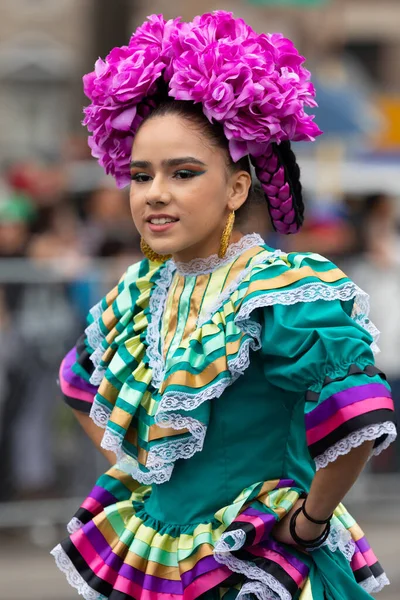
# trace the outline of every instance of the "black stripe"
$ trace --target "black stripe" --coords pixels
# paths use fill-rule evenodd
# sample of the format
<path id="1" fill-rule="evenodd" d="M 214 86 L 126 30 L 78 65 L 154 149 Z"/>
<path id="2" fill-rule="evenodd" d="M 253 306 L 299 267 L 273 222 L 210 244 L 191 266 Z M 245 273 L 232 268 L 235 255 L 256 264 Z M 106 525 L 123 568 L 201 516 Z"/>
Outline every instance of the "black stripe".
<path id="1" fill-rule="evenodd" d="M 87 349 L 86 344 L 86 334 L 84 333 L 80 335 L 80 336 L 75 344 L 78 356 L 82 353 Z"/>
<path id="2" fill-rule="evenodd" d="M 377 375 L 381 375 L 380 376 L 383 380 L 387 379 L 385 374 L 378 368 L 374 365 L 368 365 L 363 369 L 354 364 L 351 364 L 346 374 L 338 378 L 334 378 L 326 377 L 323 384 L 323 387 L 335 382 L 344 381 L 348 377 L 352 375 L 365 374 L 370 377 Z M 320 393 L 309 391 L 306 394 L 306 402 L 319 402 Z"/>
<path id="3" fill-rule="evenodd" d="M 93 519 L 95 515 L 88 510 L 84 508 L 80 507 L 73 516 L 80 520 L 84 525 Z"/>
<path id="4" fill-rule="evenodd" d="M 344 438 L 351 433 L 359 429 L 369 425 L 381 423 L 388 421 L 395 422 L 395 417 L 394 412 L 388 409 L 378 409 L 363 414 L 353 418 L 345 422 L 332 432 L 317 442 L 309 446 L 310 453 L 313 458 L 323 453 L 337 442 Z"/>
<path id="5" fill-rule="evenodd" d="M 88 585 L 97 592 L 109 598 L 113 590 L 112 585 L 99 578 L 89 567 L 79 552 L 69 538 L 61 541 L 61 545 L 67 555 L 70 559 L 77 571 Z M 131 597 L 125 594 L 126 599 Z"/>
<path id="6" fill-rule="evenodd" d="M 376 578 L 384 573 L 383 569 L 379 562 L 376 562 L 370 567 L 366 565 L 354 571 L 354 576 L 357 582 L 360 583 L 366 580 L 372 576 Z"/>
<path id="7" fill-rule="evenodd" d="M 77 354 L 76 362 L 87 372 L 89 376 L 93 373 L 94 369 L 94 365 L 90 359 L 91 354 L 87 348 L 87 338 L 84 332 L 78 339 L 75 345 Z"/>
<path id="8" fill-rule="evenodd" d="M 225 530 L 225 534 L 235 530 L 242 529 L 245 533 L 246 537 L 246 541 L 244 545 L 248 546 L 252 545 L 256 536 L 256 530 L 254 525 L 252 523 L 236 521 Z"/>
<path id="9" fill-rule="evenodd" d="M 238 559 L 250 562 L 266 573 L 272 576 L 284 586 L 289 592 L 294 597 L 299 588 L 296 583 L 288 573 L 277 563 L 269 559 L 263 557 L 255 556 L 245 550 L 241 550 L 233 553 Z"/>
<path id="10" fill-rule="evenodd" d="M 64 394 L 63 397 L 66 404 L 72 408 L 79 411 L 84 413 L 89 414 L 91 409 L 92 404 L 88 402 L 73 398 Z"/>

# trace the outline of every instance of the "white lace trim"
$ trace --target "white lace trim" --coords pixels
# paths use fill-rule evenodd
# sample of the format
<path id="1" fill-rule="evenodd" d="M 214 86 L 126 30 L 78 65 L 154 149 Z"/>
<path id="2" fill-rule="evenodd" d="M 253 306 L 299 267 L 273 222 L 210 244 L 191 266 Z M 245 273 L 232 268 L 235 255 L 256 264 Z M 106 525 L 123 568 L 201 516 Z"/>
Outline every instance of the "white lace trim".
<path id="1" fill-rule="evenodd" d="M 70 535 L 71 535 L 80 529 L 83 525 L 82 521 L 75 517 L 73 517 L 69 522 L 67 525 L 67 530 Z"/>
<path id="2" fill-rule="evenodd" d="M 110 417 L 111 411 L 108 410 L 101 405 L 96 398 L 95 398 L 90 411 L 90 417 L 96 425 L 104 429 L 106 428 L 109 417 Z"/>
<path id="3" fill-rule="evenodd" d="M 347 301 L 353 299 L 355 300 L 352 314 L 352 318 L 366 330 L 370 333 L 373 338 L 372 349 L 375 353 L 379 352 L 377 345 L 377 341 L 379 337 L 379 331 L 368 318 L 369 310 L 369 295 L 352 282 L 347 282 L 336 287 L 330 287 L 326 284 L 321 282 L 305 284 L 298 288 L 290 290 L 276 292 L 272 292 L 267 295 L 262 295 L 251 299 L 242 305 L 235 320 L 238 325 L 240 321 L 248 319 L 250 315 L 255 309 L 273 305 L 293 305 L 299 303 L 307 303 L 319 300 L 330 301 L 336 300 Z"/>
<path id="4" fill-rule="evenodd" d="M 89 312 L 94 320 L 95 321 L 97 321 L 102 315 L 104 311 L 102 305 L 102 300 L 101 300 L 89 310 Z"/>
<path id="5" fill-rule="evenodd" d="M 338 550 L 342 553 L 348 562 L 351 562 L 353 556 L 356 548 L 356 545 L 352 538 L 351 534 L 340 522 L 336 517 L 333 517 L 331 523 L 331 529 L 328 538 L 322 545 L 315 549 L 309 549 L 308 552 L 313 552 L 326 545 L 332 553 Z"/>
<path id="6" fill-rule="evenodd" d="M 201 327 L 205 322 L 210 321 L 212 317 L 232 295 L 237 290 L 239 286 L 251 273 L 255 266 L 270 262 L 278 258 L 284 254 L 281 250 L 277 250 L 267 255 L 264 253 L 254 258 L 249 266 L 241 272 L 239 276 L 220 294 L 215 302 L 211 306 L 203 308 L 198 318 L 197 326 Z"/>
<path id="7" fill-rule="evenodd" d="M 146 337 L 147 353 L 149 360 L 149 364 L 152 371 L 152 383 L 157 389 L 161 384 L 164 378 L 165 367 L 163 358 L 160 349 L 161 325 L 168 293 L 176 267 L 172 261 L 168 261 L 162 271 L 158 280 L 155 285 L 149 304 L 149 310 L 151 317 L 147 327 Z"/>
<path id="8" fill-rule="evenodd" d="M 264 583 L 257 581 L 246 582 L 242 587 L 237 597 L 237 600 L 243 599 L 244 600 L 254 600 L 254 596 L 259 600 L 280 600 L 281 596 L 280 596 L 270 589 L 270 587 Z"/>
<path id="9" fill-rule="evenodd" d="M 101 342 L 100 344 L 90 356 L 90 359 L 95 368 L 89 380 L 92 385 L 99 386 L 104 376 L 105 371 L 106 371 L 105 367 L 100 365 L 101 360 L 105 351 L 103 347 Z"/>
<path id="10" fill-rule="evenodd" d="M 390 585 L 390 581 L 385 573 L 383 573 L 376 578 L 372 576 L 363 581 L 359 585 L 368 593 L 377 593 L 381 591 L 386 585 Z"/>
<path id="11" fill-rule="evenodd" d="M 236 529 L 231 531 L 223 533 L 214 548 L 214 552 L 223 553 L 236 551 L 242 548 L 246 541 L 246 532 L 242 529 Z M 228 538 L 232 538 L 235 543 L 231 544 L 226 541 Z"/>
<path id="12" fill-rule="evenodd" d="M 322 454 L 315 458 L 316 469 L 325 468 L 329 463 L 333 462 L 341 455 L 346 455 L 354 448 L 358 447 L 366 441 L 371 441 L 387 434 L 387 438 L 376 448 L 372 450 L 371 456 L 377 456 L 391 444 L 396 439 L 397 435 L 396 428 L 393 422 L 388 421 L 382 423 L 374 424 L 366 426 L 355 431 L 339 441 L 329 448 Z"/>
<path id="13" fill-rule="evenodd" d="M 117 454 L 118 460 L 116 466 L 118 469 L 130 475 L 135 480 L 144 485 L 158 484 L 162 484 L 170 480 L 173 469 L 173 464 L 166 464 L 163 462 L 157 462 L 151 458 L 153 465 L 152 470 L 148 472 L 144 472 L 140 469 L 136 460 L 121 451 Z"/>
<path id="14" fill-rule="evenodd" d="M 227 377 L 210 386 L 201 392 L 196 394 L 192 394 L 183 392 L 166 392 L 162 397 L 156 413 L 173 410 L 180 410 L 189 411 L 193 410 L 199 406 L 204 402 L 211 399 L 220 397 L 230 382 L 230 378 Z"/>
<path id="15" fill-rule="evenodd" d="M 264 241 L 260 235 L 256 233 L 252 233 L 244 236 L 237 242 L 230 245 L 227 250 L 225 257 L 221 259 L 216 253 L 206 258 L 197 258 L 187 262 L 171 261 L 176 267 L 179 274 L 197 276 L 210 273 L 232 261 L 236 256 L 253 247 L 266 245 Z"/>
<path id="16" fill-rule="evenodd" d="M 171 440 L 153 447 L 149 452 L 146 463 L 149 473 L 141 470 L 137 461 L 125 453 L 122 448 L 123 438 L 116 433 L 106 428 L 111 413 L 95 400 L 91 409 L 90 416 L 94 423 L 105 430 L 101 443 L 101 447 L 116 454 L 119 468 L 130 475 L 139 482 L 147 485 L 153 483 L 161 484 L 169 480 L 173 469 L 173 463 L 179 459 L 187 459 L 202 450 L 206 433 L 206 426 L 191 417 L 185 417 L 179 414 L 157 414 L 156 421 L 161 428 L 187 429 L 193 437 L 182 440 Z"/>
<path id="17" fill-rule="evenodd" d="M 102 305 L 102 301 L 101 301 L 91 308 L 89 312 L 94 319 L 92 323 L 86 327 L 85 332 L 86 337 L 89 344 L 92 349 L 96 350 L 103 340 L 105 336 L 101 330 L 99 324 L 99 320 L 103 312 Z"/>
<path id="18" fill-rule="evenodd" d="M 169 413 L 160 413 L 155 416 L 155 421 L 161 428 L 172 428 L 176 430 L 184 429 L 188 429 L 195 438 L 204 439 L 206 431 L 206 426 L 198 421 L 198 420 L 191 417 L 183 416 L 181 414 Z"/>
<path id="19" fill-rule="evenodd" d="M 51 552 L 55 559 L 57 567 L 64 573 L 69 584 L 86 600 L 107 600 L 107 598 L 91 588 L 84 580 L 78 572 L 69 558 L 63 549 L 61 545 L 57 545 Z"/>
<path id="20" fill-rule="evenodd" d="M 378 345 L 380 335 L 380 331 L 376 327 L 369 318 L 370 310 L 369 295 L 365 292 L 356 286 L 358 291 L 356 295 L 351 316 L 353 320 L 366 330 L 370 334 L 373 339 L 371 346 L 371 348 L 374 354 L 378 354 L 380 351 Z"/>
<path id="21" fill-rule="evenodd" d="M 257 588 L 260 595 L 256 596 L 261 600 L 291 600 L 291 595 L 287 589 L 274 577 L 271 574 L 267 573 L 258 567 L 247 561 L 243 561 L 234 556 L 230 553 L 222 552 L 216 552 L 214 548 L 214 556 L 218 563 L 228 566 L 231 571 L 245 575 L 248 579 L 253 580 L 259 584 Z M 242 588 L 240 595 L 244 596 L 249 593 L 249 584 L 245 584 Z M 251 585 L 253 594 L 255 589 L 254 583 Z"/>

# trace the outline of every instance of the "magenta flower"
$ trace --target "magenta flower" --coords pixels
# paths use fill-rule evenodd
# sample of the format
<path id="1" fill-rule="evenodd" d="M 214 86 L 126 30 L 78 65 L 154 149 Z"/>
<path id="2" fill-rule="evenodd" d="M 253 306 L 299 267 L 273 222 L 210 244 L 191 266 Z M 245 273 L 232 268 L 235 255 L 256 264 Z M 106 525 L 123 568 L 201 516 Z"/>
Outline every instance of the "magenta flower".
<path id="1" fill-rule="evenodd" d="M 108 173 L 112 174 L 121 188 L 129 182 L 129 165 L 132 141 L 141 122 L 152 109 L 158 80 L 162 77 L 169 85 L 169 95 L 176 99 L 201 103 L 208 120 L 221 122 L 229 142 L 232 159 L 237 160 L 248 153 L 258 156 L 273 142 L 279 143 L 284 140 L 312 140 L 321 133 L 310 115 L 305 113 L 304 106 L 315 106 L 315 91 L 310 81 L 310 74 L 303 66 L 304 60 L 292 43 L 280 34 L 258 34 L 241 19 L 235 19 L 232 14 L 224 11 L 216 11 L 195 18 L 191 23 L 183 23 L 178 19 L 167 21 L 160 15 L 153 15 L 132 35 L 128 46 L 113 49 L 105 60 L 99 59 L 95 65 L 95 70 L 84 77 L 84 92 L 92 102 L 85 110 L 84 124 L 92 135 L 89 143 L 93 154 Z"/>

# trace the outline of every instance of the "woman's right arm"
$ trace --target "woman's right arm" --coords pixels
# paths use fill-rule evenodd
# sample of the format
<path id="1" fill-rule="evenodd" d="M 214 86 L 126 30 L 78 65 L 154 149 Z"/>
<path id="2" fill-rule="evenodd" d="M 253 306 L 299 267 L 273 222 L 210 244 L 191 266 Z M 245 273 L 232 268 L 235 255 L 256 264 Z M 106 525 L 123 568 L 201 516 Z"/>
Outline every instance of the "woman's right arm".
<path id="1" fill-rule="evenodd" d="M 116 456 L 114 452 L 108 451 L 101 447 L 101 442 L 104 432 L 104 430 L 97 426 L 92 420 L 88 414 L 82 412 L 75 409 L 72 409 L 75 416 L 78 421 L 85 432 L 97 448 L 109 462 L 112 466 L 116 464 Z"/>

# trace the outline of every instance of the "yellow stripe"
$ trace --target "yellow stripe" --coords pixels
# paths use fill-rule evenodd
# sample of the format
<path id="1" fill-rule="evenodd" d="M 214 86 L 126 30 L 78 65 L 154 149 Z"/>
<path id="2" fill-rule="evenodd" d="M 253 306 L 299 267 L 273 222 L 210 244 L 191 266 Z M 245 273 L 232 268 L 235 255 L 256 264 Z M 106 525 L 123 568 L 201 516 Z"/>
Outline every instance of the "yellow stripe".
<path id="1" fill-rule="evenodd" d="M 184 288 L 184 277 L 179 277 L 175 288 L 173 294 L 172 300 L 174 309 L 171 313 L 169 321 L 166 325 L 165 334 L 165 338 L 163 350 L 164 358 L 167 353 L 172 341 L 176 331 L 178 320 L 178 311 L 180 298 Z"/>
<path id="2" fill-rule="evenodd" d="M 115 286 L 105 297 L 106 302 L 108 306 L 110 306 L 118 296 L 118 286 Z M 121 278 L 120 282 L 124 279 L 125 275 Z"/>
<path id="3" fill-rule="evenodd" d="M 200 388 L 210 383 L 221 373 L 228 370 L 227 361 L 226 356 L 221 356 L 206 367 L 202 373 L 196 375 L 183 370 L 171 374 L 169 378 L 163 382 L 160 392 L 163 393 L 168 386 L 173 385 L 182 385 L 194 389 Z M 242 337 L 237 340 L 237 341 L 226 344 L 227 355 L 236 354 L 240 347 L 242 339 Z"/>
<path id="4" fill-rule="evenodd" d="M 103 313 L 101 317 L 102 321 L 109 331 L 114 327 L 118 321 L 117 317 L 116 317 L 112 307 L 110 305 Z"/>
<path id="5" fill-rule="evenodd" d="M 313 600 L 313 597 L 310 578 L 309 579 L 309 576 L 305 582 L 303 589 L 300 595 L 299 600 Z"/>
<path id="6" fill-rule="evenodd" d="M 339 268 L 334 268 L 328 271 L 320 272 L 314 270 L 310 267 L 306 266 L 296 270 L 289 270 L 274 278 L 270 279 L 263 279 L 250 281 L 246 296 L 258 291 L 268 290 L 285 287 L 302 279 L 309 277 L 314 277 L 324 282 L 331 283 L 347 277 Z"/>
<path id="7" fill-rule="evenodd" d="M 187 345 L 185 343 L 195 330 L 200 309 L 207 285 L 210 279 L 210 274 L 198 276 L 196 280 L 196 285 L 190 300 L 190 309 L 188 317 L 186 321 L 185 326 L 180 344 L 180 347 Z"/>

